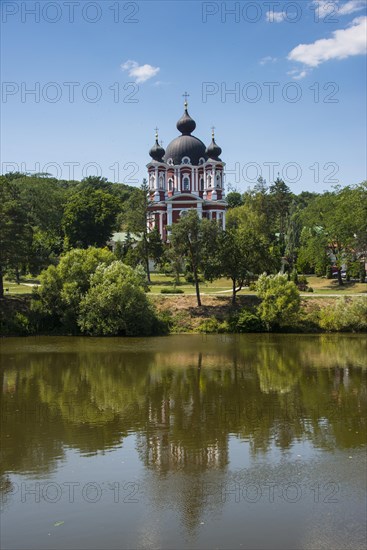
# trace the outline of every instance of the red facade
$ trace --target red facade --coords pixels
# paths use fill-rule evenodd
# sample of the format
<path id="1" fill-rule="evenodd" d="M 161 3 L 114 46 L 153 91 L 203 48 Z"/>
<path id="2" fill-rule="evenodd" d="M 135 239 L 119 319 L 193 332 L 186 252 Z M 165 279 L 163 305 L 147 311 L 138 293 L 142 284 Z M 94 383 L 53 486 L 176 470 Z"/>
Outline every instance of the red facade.
<path id="1" fill-rule="evenodd" d="M 187 103 L 185 102 L 185 113 L 178 122 L 177 127 L 181 134 L 170 143 L 165 151 L 159 144 L 157 133 L 155 144 L 150 151 L 151 161 L 147 166 L 148 172 L 149 195 L 151 203 L 149 208 L 150 212 L 149 229 L 158 228 L 163 240 L 167 240 L 167 227 L 178 221 L 188 210 L 195 209 L 200 217 L 217 220 L 225 229 L 225 219 L 226 205 L 224 187 L 224 168 L 225 164 L 219 157 L 221 149 L 215 142 L 213 133 L 211 144 L 207 147 L 197 138 L 191 135 L 196 125 L 187 112 Z"/>

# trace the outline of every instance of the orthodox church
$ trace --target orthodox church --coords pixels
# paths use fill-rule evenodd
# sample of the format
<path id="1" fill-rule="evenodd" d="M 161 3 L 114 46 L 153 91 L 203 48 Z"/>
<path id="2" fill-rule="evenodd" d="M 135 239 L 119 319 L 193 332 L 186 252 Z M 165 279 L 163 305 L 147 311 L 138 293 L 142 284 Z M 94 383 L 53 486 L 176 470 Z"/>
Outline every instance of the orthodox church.
<path id="1" fill-rule="evenodd" d="M 197 125 L 188 112 L 187 94 L 185 94 L 184 113 L 175 126 L 181 134 L 171 141 L 165 150 L 158 142 L 158 132 L 156 128 L 155 143 L 149 152 L 152 160 L 147 164 L 150 205 L 149 206 L 149 229 L 158 228 L 162 240 L 166 241 L 168 237 L 167 227 L 175 223 L 191 209 L 195 209 L 200 218 L 216 219 L 225 229 L 225 219 L 226 205 L 223 181 L 225 164 L 220 157 L 222 150 L 216 143 L 213 128 L 211 142 L 208 147 L 199 139 L 192 134 Z"/>

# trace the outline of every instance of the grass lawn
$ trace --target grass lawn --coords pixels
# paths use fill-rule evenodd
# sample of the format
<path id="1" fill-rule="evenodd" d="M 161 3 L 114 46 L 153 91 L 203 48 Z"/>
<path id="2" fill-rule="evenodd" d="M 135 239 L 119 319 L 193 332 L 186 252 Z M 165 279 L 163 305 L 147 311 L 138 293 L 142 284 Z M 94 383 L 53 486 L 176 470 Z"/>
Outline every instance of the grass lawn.
<path id="1" fill-rule="evenodd" d="M 314 293 L 304 294 L 309 298 L 326 296 L 332 294 L 344 295 L 363 294 L 367 294 L 367 284 L 355 282 L 347 282 L 342 286 L 338 286 L 337 281 L 311 275 L 307 277 L 310 286 L 314 289 Z M 206 282 L 200 283 L 200 292 L 203 294 L 231 295 L 232 287 L 232 281 L 223 277 L 210 283 Z M 38 279 L 24 278 L 19 285 L 13 281 L 4 280 L 5 295 L 13 295 L 32 294 L 33 285 L 38 285 Z M 150 289 L 150 294 L 161 294 L 161 289 L 173 287 L 173 277 L 157 273 L 151 273 L 151 279 L 152 283 Z M 195 294 L 195 288 L 193 284 L 187 283 L 183 277 L 181 277 L 181 284 L 177 286 L 185 295 Z M 257 295 L 246 287 L 237 294 L 240 295 Z"/>
<path id="2" fill-rule="evenodd" d="M 336 279 L 327 279 L 322 277 L 318 277 L 314 275 L 307 276 L 309 286 L 314 289 L 314 294 L 318 294 L 322 295 L 327 294 L 333 294 L 350 295 L 364 293 L 367 295 L 367 283 L 351 282 L 344 281 L 344 285 L 339 286 Z M 312 293 L 309 295 L 312 296 Z"/>
<path id="3" fill-rule="evenodd" d="M 20 285 L 13 281 L 4 280 L 4 291 L 5 295 L 13 295 L 32 294 L 33 286 L 38 284 L 38 281 L 34 279 L 22 279 Z"/>
<path id="4" fill-rule="evenodd" d="M 314 293 L 305 293 L 304 295 L 310 298 L 317 296 L 326 296 L 332 294 L 349 295 L 365 293 L 367 297 L 367 284 L 355 282 L 345 282 L 343 286 L 337 285 L 337 280 L 318 277 L 314 275 L 307 276 L 309 285 L 314 289 Z M 200 283 L 200 291 L 204 294 L 231 294 L 232 286 L 232 282 L 228 279 L 222 278 L 210 283 L 206 282 Z M 151 276 L 152 283 L 151 288 L 151 294 L 160 294 L 163 288 L 173 288 L 173 277 L 167 276 L 155 272 Z M 194 285 L 187 283 L 183 277 L 181 277 L 181 284 L 176 287 L 184 292 L 184 294 L 195 294 L 195 289 Z M 257 294 L 246 287 L 237 294 L 240 295 L 254 295 Z"/>
<path id="5" fill-rule="evenodd" d="M 231 291 L 231 281 L 222 277 L 221 279 L 215 280 L 213 283 L 205 282 L 200 283 L 200 292 L 206 294 L 210 294 L 223 293 L 223 291 Z M 152 283 L 150 290 L 152 294 L 160 294 L 162 289 L 167 288 L 173 288 L 173 277 L 157 273 L 151 273 L 151 279 Z M 176 288 L 182 290 L 184 294 L 195 294 L 195 286 L 185 281 L 184 277 L 181 277 L 181 282 Z"/>

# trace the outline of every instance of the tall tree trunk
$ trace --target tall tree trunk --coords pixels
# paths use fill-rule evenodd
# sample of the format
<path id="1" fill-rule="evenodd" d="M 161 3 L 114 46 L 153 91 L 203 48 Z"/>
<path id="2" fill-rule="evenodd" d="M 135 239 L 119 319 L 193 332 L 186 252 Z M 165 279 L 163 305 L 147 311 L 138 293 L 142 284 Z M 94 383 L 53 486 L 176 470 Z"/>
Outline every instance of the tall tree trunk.
<path id="1" fill-rule="evenodd" d="M 338 281 L 338 283 L 341 287 L 344 284 L 343 281 L 341 274 L 341 268 L 338 268 L 337 275 Z"/>
<path id="2" fill-rule="evenodd" d="M 236 279 L 232 279 L 232 305 L 234 306 L 236 303 Z"/>
<path id="3" fill-rule="evenodd" d="M 4 293 L 3 278 L 3 271 L 1 265 L 0 267 L 0 298 L 2 298 L 4 297 Z"/>
<path id="4" fill-rule="evenodd" d="M 195 283 L 196 293 L 197 300 L 197 304 L 199 307 L 203 304 L 201 304 L 200 290 L 199 286 L 198 275 L 196 269 L 193 270 L 193 271 Z"/>

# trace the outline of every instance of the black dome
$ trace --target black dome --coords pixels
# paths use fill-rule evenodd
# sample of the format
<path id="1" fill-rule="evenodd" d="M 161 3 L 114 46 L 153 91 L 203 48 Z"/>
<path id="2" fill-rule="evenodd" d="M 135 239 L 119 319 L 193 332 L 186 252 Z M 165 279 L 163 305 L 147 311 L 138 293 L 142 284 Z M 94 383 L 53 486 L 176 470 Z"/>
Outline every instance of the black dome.
<path id="1" fill-rule="evenodd" d="M 149 154 L 152 158 L 154 160 L 162 163 L 165 152 L 164 148 L 159 145 L 158 140 L 158 134 L 156 134 L 156 139 L 155 143 L 151 149 L 150 148 Z"/>
<path id="2" fill-rule="evenodd" d="M 196 123 L 195 122 L 188 113 L 186 103 L 185 106 L 185 111 L 181 118 L 179 120 L 176 125 L 177 129 L 183 134 L 185 135 L 189 135 L 194 131 L 196 127 Z"/>
<path id="3" fill-rule="evenodd" d="M 182 135 L 174 139 L 167 147 L 164 159 L 165 163 L 170 159 L 172 159 L 175 165 L 182 163 L 182 157 L 189 157 L 191 164 L 198 165 L 201 158 L 207 159 L 205 144 L 199 139 L 193 136 L 185 134 L 187 135 Z"/>
<path id="4" fill-rule="evenodd" d="M 211 143 L 206 150 L 206 155 L 207 153 L 208 158 L 215 160 L 220 160 L 219 157 L 222 152 L 222 149 L 217 145 L 213 135 L 212 140 L 212 142 Z"/>

